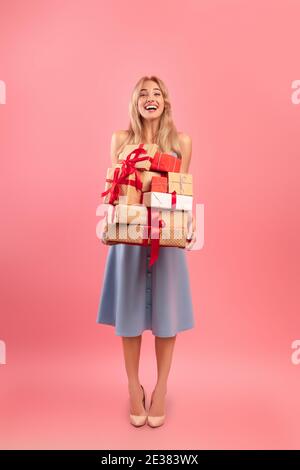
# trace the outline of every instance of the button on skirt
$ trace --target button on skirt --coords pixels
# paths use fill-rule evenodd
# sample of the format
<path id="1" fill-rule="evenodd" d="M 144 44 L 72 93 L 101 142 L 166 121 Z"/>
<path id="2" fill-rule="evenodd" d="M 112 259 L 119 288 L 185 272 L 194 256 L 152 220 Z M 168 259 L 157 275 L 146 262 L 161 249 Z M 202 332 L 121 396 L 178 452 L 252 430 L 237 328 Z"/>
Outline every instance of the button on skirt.
<path id="1" fill-rule="evenodd" d="M 124 244 L 116 244 L 108 247 L 108 251 L 96 322 L 102 324 L 115 326 L 115 334 L 119 336 L 138 336 L 145 330 L 151 330 L 153 335 L 163 337 L 171 337 L 181 331 L 193 328 L 195 325 L 185 250 L 177 247 L 160 247 L 159 259 L 149 268 L 150 252 L 150 246 L 144 246 Z"/>

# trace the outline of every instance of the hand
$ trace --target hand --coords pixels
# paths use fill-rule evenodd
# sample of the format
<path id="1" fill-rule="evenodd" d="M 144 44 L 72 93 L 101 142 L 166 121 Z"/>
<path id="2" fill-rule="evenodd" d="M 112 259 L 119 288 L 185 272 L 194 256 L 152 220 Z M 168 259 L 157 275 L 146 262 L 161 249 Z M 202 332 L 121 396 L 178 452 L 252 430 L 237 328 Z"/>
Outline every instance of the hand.
<path id="1" fill-rule="evenodd" d="M 103 231 L 101 235 L 101 242 L 106 245 L 107 245 L 107 241 L 106 237 L 108 229 L 107 219 L 106 217 L 103 227 Z"/>
<path id="2" fill-rule="evenodd" d="M 107 241 L 105 238 L 104 239 L 102 235 L 101 242 L 106 245 L 107 245 Z"/>
<path id="3" fill-rule="evenodd" d="M 191 249 L 196 241 L 196 225 L 194 216 L 192 213 L 192 225 L 189 220 L 188 225 L 188 232 L 186 242 L 186 249 L 191 250 Z"/>

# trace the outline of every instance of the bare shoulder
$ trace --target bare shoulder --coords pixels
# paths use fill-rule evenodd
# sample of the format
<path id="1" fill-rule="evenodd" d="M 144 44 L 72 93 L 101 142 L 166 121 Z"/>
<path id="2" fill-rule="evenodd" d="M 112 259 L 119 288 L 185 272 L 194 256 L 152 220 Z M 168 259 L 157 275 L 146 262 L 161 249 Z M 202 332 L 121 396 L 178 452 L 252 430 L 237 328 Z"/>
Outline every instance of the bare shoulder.
<path id="1" fill-rule="evenodd" d="M 128 136 L 129 132 L 130 131 L 124 130 L 116 130 L 118 131 L 114 131 L 114 134 L 120 138 L 126 138 Z"/>
<path id="2" fill-rule="evenodd" d="M 118 146 L 122 145 L 125 140 L 127 139 L 129 132 L 130 131 L 124 130 L 116 130 L 118 131 L 114 131 L 112 135 L 112 140 L 114 140 L 117 144 Z"/>
<path id="3" fill-rule="evenodd" d="M 178 132 L 178 137 L 180 144 L 182 143 L 184 145 L 190 144 L 192 143 L 192 139 L 190 135 L 186 133 L 182 132 Z"/>
<path id="4" fill-rule="evenodd" d="M 180 171 L 184 173 L 188 173 L 192 152 L 192 139 L 190 135 L 186 133 L 182 132 L 178 132 L 178 137 L 182 158 L 181 169 Z"/>
<path id="5" fill-rule="evenodd" d="M 119 148 L 120 148 L 127 138 L 129 133 L 127 130 L 117 130 L 112 133 L 111 144 L 111 159 L 113 164 L 117 164 L 117 153 Z"/>

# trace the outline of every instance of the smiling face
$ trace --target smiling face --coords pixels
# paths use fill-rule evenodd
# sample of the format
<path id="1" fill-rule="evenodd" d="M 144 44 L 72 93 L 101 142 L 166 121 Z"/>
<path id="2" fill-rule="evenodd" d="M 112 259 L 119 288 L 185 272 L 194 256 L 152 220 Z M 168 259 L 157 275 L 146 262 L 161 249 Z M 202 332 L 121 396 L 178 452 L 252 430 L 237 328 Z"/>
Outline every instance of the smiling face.
<path id="1" fill-rule="evenodd" d="M 160 117 L 163 112 L 164 108 L 164 101 L 162 93 L 157 83 L 151 80 L 146 80 L 144 82 L 138 98 L 138 109 L 141 115 L 145 119 L 152 119 Z"/>

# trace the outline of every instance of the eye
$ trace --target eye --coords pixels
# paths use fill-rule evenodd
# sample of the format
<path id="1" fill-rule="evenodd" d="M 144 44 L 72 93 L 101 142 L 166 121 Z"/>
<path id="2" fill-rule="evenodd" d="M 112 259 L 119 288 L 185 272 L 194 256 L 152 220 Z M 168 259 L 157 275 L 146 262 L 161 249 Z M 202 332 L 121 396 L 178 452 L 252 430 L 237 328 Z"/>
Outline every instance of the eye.
<path id="1" fill-rule="evenodd" d="M 144 97 L 148 95 L 145 93 L 139 95 L 140 97 Z M 158 92 L 156 92 L 155 95 L 160 96 L 162 95 Z"/>

